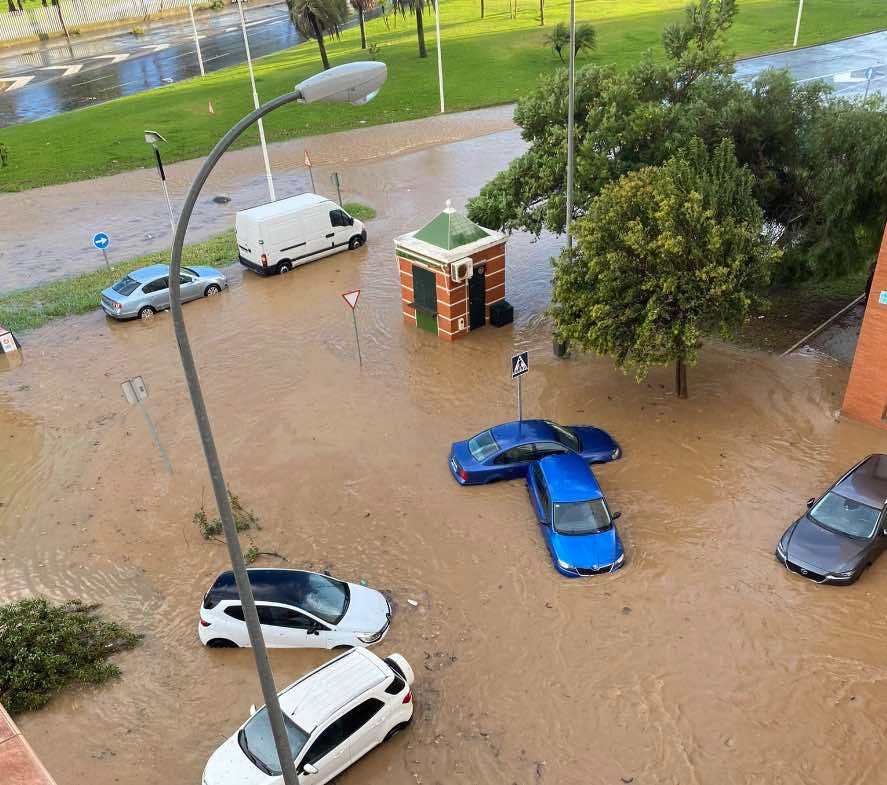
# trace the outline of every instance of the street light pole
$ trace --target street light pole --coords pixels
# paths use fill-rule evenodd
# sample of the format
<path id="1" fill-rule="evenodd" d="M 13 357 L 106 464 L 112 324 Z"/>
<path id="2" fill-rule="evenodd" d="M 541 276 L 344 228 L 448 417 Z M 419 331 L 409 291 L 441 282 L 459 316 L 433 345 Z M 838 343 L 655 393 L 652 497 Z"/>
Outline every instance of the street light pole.
<path id="1" fill-rule="evenodd" d="M 574 128 L 575 98 L 575 39 L 576 33 L 575 0 L 570 0 L 570 33 L 568 71 L 568 107 L 567 130 L 567 165 L 566 188 L 566 226 L 568 262 L 572 262 L 573 245 L 572 228 L 574 173 Z"/>
<path id="2" fill-rule="evenodd" d="M 236 0 L 239 11 L 242 32 L 252 91 L 254 106 L 256 110 L 260 108 L 250 50 L 244 14 L 242 6 L 242 0 Z M 269 193 L 270 200 L 275 202 L 276 196 L 272 176 L 263 122 L 260 115 L 258 121 L 258 126 L 260 141 Z"/>
<path id="3" fill-rule="evenodd" d="M 193 32 L 197 55 L 201 76 L 205 76 L 205 72 L 201 49 L 192 4 L 192 0 L 188 0 L 188 8 Z"/>
<path id="4" fill-rule="evenodd" d="M 804 0 L 799 0 L 799 4 L 793 43 L 793 48 L 797 46 L 804 4 Z"/>
<path id="5" fill-rule="evenodd" d="M 204 184 L 225 151 L 251 126 L 273 110 L 295 101 L 335 100 L 362 103 L 372 99 L 387 77 L 387 69 L 384 63 L 351 63 L 331 69 L 297 85 L 294 91 L 278 97 L 257 108 L 232 127 L 215 146 L 201 167 L 186 196 L 174 235 L 170 263 L 169 286 L 171 313 L 178 348 L 222 525 L 248 632 L 283 779 L 284 785 L 298 785 L 298 779 L 272 672 L 243 555 L 241 550 L 231 505 L 182 311 L 180 279 L 181 263 L 185 237 L 191 215 Z"/>
<path id="6" fill-rule="evenodd" d="M 440 112 L 445 114 L 445 104 L 443 78 L 442 65 L 442 56 L 440 30 L 439 9 L 440 0 L 435 0 L 435 26 L 436 32 L 437 54 L 438 75 L 439 83 Z"/>
<path id="7" fill-rule="evenodd" d="M 176 224 L 174 213 L 166 181 L 165 173 L 160 152 L 157 147 L 157 143 L 166 141 L 164 137 L 155 131 L 145 130 L 144 135 L 145 141 L 151 146 L 153 150 L 158 171 L 161 181 L 166 200 L 170 222 L 173 232 L 175 232 Z"/>

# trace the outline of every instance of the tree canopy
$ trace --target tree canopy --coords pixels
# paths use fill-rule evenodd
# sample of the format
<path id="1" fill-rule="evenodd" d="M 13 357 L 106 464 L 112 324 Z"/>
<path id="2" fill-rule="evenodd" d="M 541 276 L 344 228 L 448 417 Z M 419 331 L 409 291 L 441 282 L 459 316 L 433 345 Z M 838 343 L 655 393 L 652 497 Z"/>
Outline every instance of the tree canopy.
<path id="1" fill-rule="evenodd" d="M 662 166 L 644 167 L 604 186 L 575 225 L 577 244 L 571 261 L 566 252 L 556 261 L 552 312 L 558 337 L 584 349 L 613 356 L 618 366 L 644 377 L 651 366 L 676 362 L 676 394 L 686 396 L 686 363 L 694 363 L 704 335 L 716 332 L 727 338 L 742 325 L 768 282 L 780 254 L 762 234 L 763 214 L 755 198 L 753 174 L 736 161 L 732 142 L 726 140 L 710 155 L 701 140 L 696 140 Z"/>
<path id="2" fill-rule="evenodd" d="M 324 70 L 330 69 L 330 65 L 324 42 L 324 35 L 339 36 L 341 26 L 348 20 L 348 9 L 347 0 L 287 0 L 287 6 L 291 20 L 298 31 L 306 38 L 313 38 L 317 41 Z"/>
<path id="3" fill-rule="evenodd" d="M 736 0 L 696 0 L 683 20 L 662 31 L 665 59 L 657 60 L 650 51 L 624 72 L 609 65 L 590 65 L 576 70 L 576 160 L 574 202 L 577 217 L 583 215 L 604 186 L 646 166 L 660 166 L 697 138 L 712 152 L 725 139 L 731 139 L 737 160 L 754 174 L 754 194 L 763 212 L 767 237 L 786 254 L 781 274 L 796 279 L 839 275 L 865 266 L 876 250 L 887 208 L 887 103 L 879 96 L 854 101 L 835 98 L 822 82 L 793 83 L 788 71 L 766 71 L 746 85 L 733 78 L 732 56 L 725 50 L 724 35 L 736 14 Z M 471 219 L 488 227 L 562 233 L 565 223 L 567 76 L 563 69 L 541 79 L 536 89 L 520 100 L 514 116 L 530 148 L 490 182 L 468 206 Z"/>

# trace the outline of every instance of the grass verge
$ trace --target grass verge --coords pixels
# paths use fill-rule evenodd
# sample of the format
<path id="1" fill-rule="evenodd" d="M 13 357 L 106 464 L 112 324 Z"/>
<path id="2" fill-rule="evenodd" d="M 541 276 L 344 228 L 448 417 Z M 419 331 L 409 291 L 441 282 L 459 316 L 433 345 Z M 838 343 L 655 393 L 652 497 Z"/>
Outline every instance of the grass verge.
<path id="1" fill-rule="evenodd" d="M 151 166 L 150 150 L 143 142 L 143 129 L 154 128 L 169 140 L 163 151 L 168 162 L 202 156 L 225 131 L 252 108 L 245 66 L 238 66 L 41 121 L 0 129 L 0 138 L 10 149 L 9 165 L 0 169 L 0 190 L 16 191 Z M 562 66 L 554 52 L 542 45 L 543 34 L 568 15 L 568 0 L 549 0 L 545 7 L 546 28 L 539 26 L 537 2 L 519 1 L 517 17 L 510 18 L 506 0 L 486 2 L 486 18 L 480 20 L 478 0 L 441 0 L 441 22 L 445 87 L 448 112 L 511 102 L 527 91 L 540 75 Z M 266 135 L 273 141 L 434 115 L 439 110 L 433 14 L 425 14 L 429 58 L 418 58 L 414 16 L 379 18 L 367 22 L 367 41 L 379 45 L 379 58 L 389 66 L 389 80 L 377 99 L 364 107 L 324 104 L 288 106 L 265 118 Z M 592 22 L 597 29 L 598 50 L 589 56 L 583 53 L 578 62 L 611 62 L 621 66 L 634 62 L 645 49 L 657 47 L 662 28 L 682 15 L 686 0 L 577 0 L 577 19 Z M 786 48 L 791 45 L 798 0 L 740 0 L 740 11 L 728 41 L 739 56 Z M 845 0 L 819 0 L 806 6 L 799 44 L 809 44 L 879 29 L 886 23 L 879 3 L 850 3 Z M 264 100 L 290 90 L 294 84 L 319 70 L 317 45 L 309 43 L 256 60 L 257 91 Z M 327 43 L 333 65 L 368 57 L 360 48 L 357 28 L 345 30 L 340 40 Z M 238 140 L 238 146 L 256 145 L 258 132 L 254 128 Z M 207 112 L 211 100 L 215 114 Z"/>

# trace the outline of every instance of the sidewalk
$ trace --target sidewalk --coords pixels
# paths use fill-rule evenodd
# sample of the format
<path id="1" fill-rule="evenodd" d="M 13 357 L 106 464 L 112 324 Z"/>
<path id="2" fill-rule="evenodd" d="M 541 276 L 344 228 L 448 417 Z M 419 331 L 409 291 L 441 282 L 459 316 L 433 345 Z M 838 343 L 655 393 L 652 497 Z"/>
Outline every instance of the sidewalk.
<path id="1" fill-rule="evenodd" d="M 3 785 L 55 785 L 54 780 L 36 756 L 28 743 L 1 704 L 0 706 L 0 770 Z"/>
<path id="2" fill-rule="evenodd" d="M 0 249 L 0 293 L 28 287 L 95 269 L 103 264 L 102 255 L 90 243 L 95 232 L 104 231 L 112 238 L 108 251 L 111 262 L 170 247 L 172 231 L 157 172 L 152 167 L 98 179 L 0 195 L 0 235 L 5 239 Z M 349 189 L 349 172 L 371 160 L 401 155 L 418 149 L 513 129 L 513 106 L 509 105 L 274 143 L 269 148 L 278 199 L 312 189 L 304 159 L 305 149 L 310 153 L 317 192 L 335 199 L 337 195 L 329 177 L 334 168 L 341 175 L 343 201 L 353 197 L 372 205 L 374 201 L 371 187 L 357 193 Z M 197 241 L 233 228 L 235 212 L 269 200 L 260 147 L 228 152 L 202 191 L 189 226 L 188 242 Z M 165 166 L 174 209 L 181 203 L 203 159 L 196 159 Z M 216 204 L 211 200 L 220 193 L 232 198 L 229 204 Z M 146 146 L 146 165 L 151 160 Z"/>

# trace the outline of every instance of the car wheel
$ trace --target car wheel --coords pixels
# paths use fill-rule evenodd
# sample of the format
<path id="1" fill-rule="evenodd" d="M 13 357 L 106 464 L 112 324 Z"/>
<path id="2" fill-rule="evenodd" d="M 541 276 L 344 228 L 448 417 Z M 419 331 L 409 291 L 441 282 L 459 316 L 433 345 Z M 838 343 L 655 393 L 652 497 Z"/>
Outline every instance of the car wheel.
<path id="1" fill-rule="evenodd" d="M 280 262 L 277 267 L 277 274 L 282 275 L 288 273 L 292 269 L 291 262 Z"/>
<path id="2" fill-rule="evenodd" d="M 219 294 L 221 290 L 220 286 L 216 284 L 210 284 L 205 290 L 204 296 L 207 297 L 213 296 Z"/>
<path id="3" fill-rule="evenodd" d="M 402 722 L 397 725 L 390 730 L 385 737 L 383 741 L 387 741 L 395 736 L 408 727 L 410 723 L 408 722 Z"/>
<path id="4" fill-rule="evenodd" d="M 354 250 L 362 246 L 363 240 L 361 236 L 355 235 L 350 239 L 349 244 L 349 249 Z"/>
<path id="5" fill-rule="evenodd" d="M 237 648 L 237 644 L 230 640 L 226 639 L 211 639 L 206 645 L 210 648 Z"/>
<path id="6" fill-rule="evenodd" d="M 154 308 L 150 306 L 145 306 L 138 311 L 138 315 L 140 319 L 145 320 L 150 318 L 154 316 L 156 312 Z"/>

